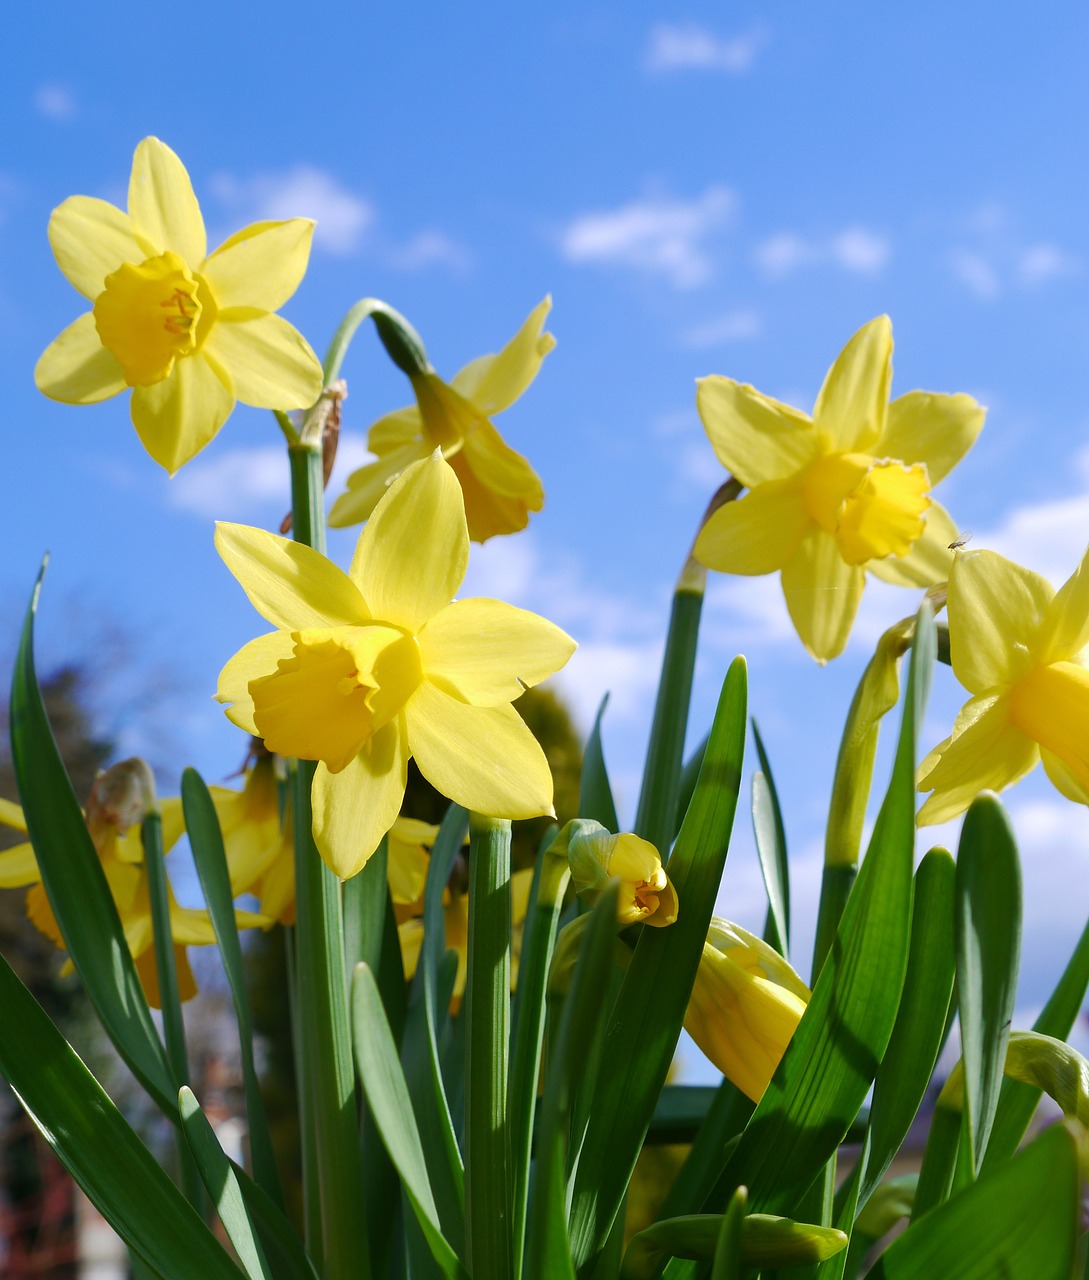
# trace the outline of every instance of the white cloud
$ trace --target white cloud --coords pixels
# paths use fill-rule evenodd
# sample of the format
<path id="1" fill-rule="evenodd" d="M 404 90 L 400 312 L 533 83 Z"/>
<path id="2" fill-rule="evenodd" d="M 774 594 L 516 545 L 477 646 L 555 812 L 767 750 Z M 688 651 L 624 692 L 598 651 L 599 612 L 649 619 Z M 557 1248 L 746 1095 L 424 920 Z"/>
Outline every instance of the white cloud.
<path id="1" fill-rule="evenodd" d="M 406 271 L 415 271 L 434 266 L 445 267 L 457 273 L 464 273 L 471 267 L 472 260 L 468 250 L 444 232 L 433 230 L 419 232 L 401 247 L 392 251 L 390 257 L 394 266 Z"/>
<path id="2" fill-rule="evenodd" d="M 46 118 L 62 122 L 74 119 L 78 112 L 77 102 L 71 90 L 60 84 L 47 82 L 40 85 L 34 93 L 34 104 L 37 111 Z"/>
<path id="3" fill-rule="evenodd" d="M 249 220 L 306 217 L 316 219 L 314 243 L 316 248 L 337 256 L 349 256 L 359 251 L 376 220 L 376 212 L 371 202 L 364 197 L 348 190 L 331 174 L 312 165 L 300 164 L 283 173 L 257 175 L 245 181 L 229 174 L 220 174 L 212 180 L 212 190 L 223 203 Z"/>
<path id="4" fill-rule="evenodd" d="M 878 275 L 885 267 L 891 255 L 891 244 L 887 238 L 862 226 L 853 225 L 828 238 L 806 237 L 794 232 L 782 232 L 772 236 L 757 245 L 753 255 L 756 266 L 765 275 L 774 278 L 784 278 L 802 268 L 829 264 L 856 274 Z"/>
<path id="5" fill-rule="evenodd" d="M 988 259 L 979 253 L 966 250 L 954 250 L 950 255 L 950 264 L 956 278 L 980 298 L 988 301 L 997 298 L 1002 290 L 997 271 Z"/>
<path id="6" fill-rule="evenodd" d="M 736 205 L 735 195 L 724 186 L 715 184 L 693 201 L 652 194 L 615 209 L 581 214 L 561 233 L 560 248 L 567 261 L 627 267 L 666 279 L 677 289 L 691 288 L 707 282 L 714 273 L 715 263 L 707 243 L 725 227 Z"/>
<path id="7" fill-rule="evenodd" d="M 644 60 L 644 69 L 655 74 L 684 70 L 706 70 L 737 74 L 748 71 L 760 47 L 766 42 L 766 33 L 759 29 L 742 36 L 723 38 L 692 22 L 676 24 L 660 23 L 651 29 Z"/>
<path id="8" fill-rule="evenodd" d="M 752 310 L 736 310 L 691 328 L 680 336 L 680 345 L 693 349 L 704 349 L 722 346 L 753 338 L 759 335 L 762 329 L 760 317 Z"/>
<path id="9" fill-rule="evenodd" d="M 1051 244 L 1043 243 L 1028 247 L 1021 256 L 1017 268 L 1020 279 L 1027 285 L 1032 285 L 1077 274 L 1081 269 L 1080 261 Z"/>

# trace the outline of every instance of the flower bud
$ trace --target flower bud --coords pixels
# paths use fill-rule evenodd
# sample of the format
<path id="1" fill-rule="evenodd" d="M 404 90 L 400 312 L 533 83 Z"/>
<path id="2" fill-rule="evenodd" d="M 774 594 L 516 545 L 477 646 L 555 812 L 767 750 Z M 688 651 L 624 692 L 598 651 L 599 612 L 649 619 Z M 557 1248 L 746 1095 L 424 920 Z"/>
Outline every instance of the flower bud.
<path id="1" fill-rule="evenodd" d="M 582 899 L 591 905 L 595 904 L 613 878 L 619 879 L 618 920 L 622 926 L 640 923 L 661 927 L 674 923 L 678 915 L 678 902 L 675 890 L 664 870 L 657 849 L 650 843 L 631 833 L 613 834 L 596 822 L 576 820 L 566 827 L 568 853 L 575 890 Z"/>

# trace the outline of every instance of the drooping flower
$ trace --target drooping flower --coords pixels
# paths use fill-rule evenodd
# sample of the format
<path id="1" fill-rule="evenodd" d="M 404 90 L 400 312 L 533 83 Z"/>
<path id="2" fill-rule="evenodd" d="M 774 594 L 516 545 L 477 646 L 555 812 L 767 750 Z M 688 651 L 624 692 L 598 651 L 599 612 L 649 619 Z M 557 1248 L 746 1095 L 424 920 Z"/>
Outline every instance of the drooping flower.
<path id="1" fill-rule="evenodd" d="M 919 790 L 932 792 L 917 815 L 920 824 L 939 823 L 963 813 L 982 789 L 1004 790 L 1030 771 L 1041 759 L 1050 780 L 1067 798 L 1089 805 L 1089 551 L 1071 578 L 1056 592 L 1045 579 L 991 551 L 958 552 L 949 580 L 948 603 L 950 654 L 954 673 L 972 696 L 958 714 L 951 734 L 922 760 L 917 779 Z"/>
<path id="2" fill-rule="evenodd" d="M 203 219 L 188 174 L 173 150 L 151 136 L 136 146 L 129 186 L 127 213 L 100 199 L 75 195 L 54 210 L 49 225 L 50 244 L 64 276 L 94 305 L 45 350 L 35 370 L 36 385 L 47 397 L 70 404 L 93 404 L 132 388 L 131 418 L 148 453 L 172 474 L 215 437 L 237 400 L 258 407 L 286 410 L 311 406 L 323 387 L 320 363 L 302 336 L 276 313 L 298 288 L 308 263 L 314 222 L 303 218 L 256 223 L 234 234 L 209 256 Z"/>
<path id="3" fill-rule="evenodd" d="M 985 410 L 969 396 L 912 391 L 889 403 L 892 368 L 892 323 L 883 315 L 865 325 L 850 340 L 828 372 L 811 417 L 731 379 L 716 376 L 700 379 L 696 404 L 718 458 L 750 492 L 716 510 L 699 534 L 694 554 L 705 567 L 728 573 L 755 575 L 779 572 L 789 614 L 807 650 L 822 663 L 838 655 L 846 644 L 868 573 L 899 586 L 928 587 L 947 578 L 957 529 L 944 509 L 930 497 L 931 488 L 966 454 L 982 427 Z"/>
<path id="4" fill-rule="evenodd" d="M 661 927 L 674 923 L 678 916 L 678 902 L 676 892 L 664 869 L 657 849 L 649 842 L 631 833 L 613 834 L 596 822 L 575 819 L 570 825 L 566 841 L 574 890 L 588 903 L 593 906 L 616 877 L 620 882 L 617 910 L 619 924 L 625 926 L 638 923 Z"/>
<path id="5" fill-rule="evenodd" d="M 534 614 L 491 599 L 451 601 L 467 570 L 468 540 L 461 489 L 451 469 L 437 453 L 409 467 L 382 499 L 361 535 L 348 575 L 308 547 L 244 526 L 220 524 L 215 537 L 220 553 L 260 613 L 279 629 L 247 644 L 223 669 L 216 697 L 229 705 L 228 717 L 279 754 L 318 761 L 312 791 L 315 841 L 326 863 L 341 877 L 352 876 L 365 864 L 398 815 L 407 783 L 407 761 L 413 756 L 426 779 L 451 800 L 486 816 L 520 819 L 552 812 L 552 780 L 544 754 L 510 703 L 525 690 L 563 667 L 576 645 L 563 631 Z"/>
<path id="6" fill-rule="evenodd" d="M 161 1007 L 149 891 L 140 825 L 121 827 L 90 812 L 87 824 L 119 915 L 126 940 L 147 998 L 152 1007 Z M 0 888 L 29 886 L 26 901 L 27 917 L 62 951 L 66 945 L 44 888 L 31 844 L 25 843 L 0 854 Z M 180 907 L 168 882 L 169 911 L 180 997 L 184 1002 L 198 993 L 186 949 L 189 945 L 209 945 L 217 942 L 213 925 L 207 911 Z M 182 806 L 179 798 L 166 798 L 160 804 L 164 853 L 169 852 L 184 831 Z M 4 824 L 26 831 L 21 810 L 6 801 Z M 236 922 L 239 929 L 265 925 L 262 917 L 236 909 Z M 70 960 L 60 972 L 71 972 Z"/>
<path id="7" fill-rule="evenodd" d="M 446 383 L 431 370 L 411 377 L 417 403 L 386 415 L 369 428 L 367 446 L 378 458 L 350 475 L 346 490 L 333 505 L 328 520 L 333 527 L 344 527 L 368 519 L 388 486 L 407 466 L 440 448 L 462 485 L 470 540 L 481 542 L 496 534 L 516 532 L 527 526 L 530 512 L 542 509 L 544 497 L 541 481 L 526 459 L 507 445 L 489 420 L 524 394 L 556 340 L 542 329 L 552 303 L 547 296 L 532 312 L 512 340 L 499 353 L 476 358 Z"/>
<path id="8" fill-rule="evenodd" d="M 733 923 L 716 917 L 711 922 L 684 1022 L 685 1029 L 713 1064 L 754 1102 L 760 1100 L 804 1012 L 811 993 L 790 965 L 766 942 Z"/>

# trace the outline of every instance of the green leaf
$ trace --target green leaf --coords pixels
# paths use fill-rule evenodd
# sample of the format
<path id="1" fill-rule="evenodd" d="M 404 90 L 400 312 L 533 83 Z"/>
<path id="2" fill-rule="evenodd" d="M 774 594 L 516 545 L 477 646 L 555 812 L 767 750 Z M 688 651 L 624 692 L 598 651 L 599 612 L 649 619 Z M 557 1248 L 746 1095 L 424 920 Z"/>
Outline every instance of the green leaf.
<path id="1" fill-rule="evenodd" d="M 671 1187 L 660 1212 L 661 1217 L 680 1216 L 697 1212 L 704 1206 L 732 1148 L 753 1113 L 754 1103 L 728 1080 L 724 1079 L 715 1092 L 715 1097 L 703 1122 L 696 1133 L 692 1146 Z"/>
<path id="2" fill-rule="evenodd" d="M 765 748 L 754 719 L 752 726 L 754 739 L 762 769 L 754 773 L 752 781 L 752 807 L 754 835 L 769 903 L 769 914 L 763 937 L 784 957 L 789 959 L 790 906 L 789 895 L 789 874 L 785 830 L 778 798 Z"/>
<path id="3" fill-rule="evenodd" d="M 692 753 L 684 764 L 681 773 L 677 808 L 672 829 L 672 836 L 674 840 L 679 830 L 692 798 L 707 746 L 708 740 L 706 736 Z"/>
<path id="4" fill-rule="evenodd" d="M 195 770 L 187 767 L 181 776 L 181 796 L 186 828 L 206 905 L 214 927 L 232 998 L 238 1031 L 251 1160 L 255 1179 L 275 1203 L 282 1208 L 283 1196 L 254 1058 L 252 1023 L 227 862 L 218 818 L 208 788 Z"/>
<path id="5" fill-rule="evenodd" d="M 936 847 L 923 858 L 915 877 L 909 959 L 900 1006 L 893 1031 L 876 1080 L 870 1114 L 871 1151 L 858 1203 L 864 1205 L 883 1177 L 906 1136 L 929 1085 L 942 1043 L 955 977 L 954 927 L 956 866 L 949 852 Z"/>
<path id="6" fill-rule="evenodd" d="M 566 1166 L 568 1158 L 568 1121 L 585 1058 L 602 1034 L 600 993 L 609 984 L 616 928 L 617 890 L 615 883 L 601 898 L 588 918 L 559 1022 L 555 1046 L 546 1071 L 537 1142 L 537 1158 L 528 1216 L 524 1269 L 525 1280 L 574 1280 L 575 1273 L 566 1222 Z"/>
<path id="7" fill-rule="evenodd" d="M 52 1150 L 113 1229 L 139 1257 L 165 1280 L 189 1280 L 196 1274 L 204 1280 L 238 1280 L 242 1274 L 206 1227 L 4 959 L 0 955 L 0 1005 L 5 1023 L 0 1038 L 0 1071 Z"/>
<path id="8" fill-rule="evenodd" d="M 1010 824 L 998 800 L 988 794 L 976 798 L 965 817 L 958 852 L 956 883 L 957 988 L 965 1078 L 966 1115 L 976 1169 L 980 1165 L 997 1108 L 1015 1000 L 1020 951 L 1021 917 L 1021 880 L 1019 860 Z"/>
<path id="9" fill-rule="evenodd" d="M 1061 1125 L 1048 1130 L 1005 1165 L 997 1167 L 912 1226 L 892 1243 L 869 1274 L 871 1280 L 918 1280 L 923 1276 L 948 1280 L 1069 1280 L 1078 1228 L 1078 1181 L 1074 1139 Z"/>
<path id="10" fill-rule="evenodd" d="M 703 594 L 681 587 L 674 595 L 634 828 L 634 832 L 658 848 L 663 862 L 667 860 L 680 789 L 683 749 L 687 725 Z"/>
<path id="11" fill-rule="evenodd" d="M 742 1253 L 745 1217 L 747 1206 L 747 1190 L 740 1186 L 732 1197 L 723 1216 L 714 1252 L 711 1280 L 742 1280 L 745 1266 Z"/>
<path id="12" fill-rule="evenodd" d="M 232 1162 L 232 1167 L 248 1209 L 251 1220 L 258 1231 L 267 1258 L 277 1280 L 319 1280 L 318 1274 L 295 1229 L 281 1210 L 247 1172 Z"/>
<path id="13" fill-rule="evenodd" d="M 464 1016 L 467 1025 L 466 1066 L 466 1262 L 473 1274 L 504 1280 L 514 1275 L 510 1131 L 507 1114 L 509 1072 L 511 899 L 510 894 L 510 820 L 470 815 L 468 962 Z"/>
<path id="14" fill-rule="evenodd" d="M 946 1200 L 953 1189 L 960 1148 L 963 1119 L 960 1105 L 948 1106 L 940 1095 L 933 1112 L 919 1175 L 912 1212 L 912 1221 L 916 1221 Z"/>
<path id="15" fill-rule="evenodd" d="M 740 783 L 745 740 L 747 683 L 744 659 L 736 659 L 724 683 L 700 777 L 669 864 L 669 874 L 683 907 L 677 921 L 668 928 L 643 928 L 609 1021 L 602 1053 L 604 1069 L 594 1091 L 586 1138 L 575 1176 L 570 1223 L 573 1256 L 579 1268 L 602 1249 L 621 1204 L 672 1059 L 703 948 L 728 848 Z"/>
<path id="16" fill-rule="evenodd" d="M 33 654 L 33 629 L 42 580 L 40 574 L 24 623 L 15 666 L 10 704 L 10 725 L 13 764 L 28 831 L 49 900 L 69 954 L 104 1029 L 140 1083 L 164 1113 L 175 1120 L 177 1088 L 147 1004 L 106 878 L 52 735 L 37 680 Z"/>
<path id="17" fill-rule="evenodd" d="M 933 622 L 926 607 L 919 614 L 900 737 L 889 788 L 878 816 L 863 866 L 809 1003 L 789 1047 L 718 1182 L 723 1195 L 746 1184 L 754 1210 L 789 1213 L 847 1133 L 876 1074 L 895 1021 L 908 954 L 914 843 L 914 762 L 916 731 L 922 715 L 934 656 Z"/>
<path id="18" fill-rule="evenodd" d="M 225 1231 L 238 1256 L 247 1275 L 253 1280 L 272 1280 L 272 1274 L 245 1204 L 232 1163 L 223 1151 L 211 1126 L 190 1089 L 184 1086 L 179 1092 L 179 1108 L 184 1136 Z"/>
<path id="19" fill-rule="evenodd" d="M 619 822 L 604 757 L 601 732 L 603 717 L 610 697 L 607 693 L 603 698 L 595 717 L 594 724 L 584 750 L 580 785 L 579 816 L 601 822 L 611 833 L 619 832 Z"/>
<path id="20" fill-rule="evenodd" d="M 373 974 L 365 963 L 356 969 L 352 987 L 352 1011 L 353 1039 L 358 1075 L 369 1106 L 420 1227 L 426 1238 L 433 1257 L 443 1275 L 453 1280 L 466 1274 L 449 1242 L 443 1236 L 428 1174 L 428 1164 L 416 1125 L 406 1083 L 383 1004 Z"/>

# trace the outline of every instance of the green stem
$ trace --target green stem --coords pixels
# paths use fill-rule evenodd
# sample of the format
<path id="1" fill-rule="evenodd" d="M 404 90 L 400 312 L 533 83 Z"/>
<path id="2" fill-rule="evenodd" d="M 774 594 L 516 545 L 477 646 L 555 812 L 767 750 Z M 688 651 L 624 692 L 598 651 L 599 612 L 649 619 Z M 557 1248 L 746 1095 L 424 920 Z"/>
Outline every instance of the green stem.
<path id="1" fill-rule="evenodd" d="M 358 1143 L 358 1108 L 350 1040 L 339 881 L 322 860 L 313 841 L 311 795 L 315 763 L 301 760 L 295 767 L 294 814 L 296 873 L 298 1024 L 305 1059 L 304 1080 L 309 1097 L 301 1100 L 312 1126 L 313 1158 L 303 1164 L 317 1169 L 326 1280 L 357 1280 L 370 1274 L 365 1222 L 361 1209 L 363 1188 Z M 301 443 L 290 449 L 294 538 L 322 553 L 326 550 L 320 442 L 313 446 Z"/>
<path id="2" fill-rule="evenodd" d="M 471 1274 L 493 1280 L 509 1280 L 513 1277 L 511 1143 L 507 1110 L 510 1019 L 510 822 L 471 815 L 470 874 L 466 1016 L 468 1028 L 466 1059 L 466 1209 L 468 1232 L 468 1268 Z"/>
<path id="3" fill-rule="evenodd" d="M 422 340 L 411 324 L 395 310 L 378 299 L 367 297 L 356 302 L 345 315 L 337 329 L 328 349 L 323 366 L 324 385 L 330 385 L 339 375 L 341 366 L 350 344 L 361 323 L 368 317 L 373 320 L 381 340 L 394 363 L 408 375 L 429 370 L 429 365 Z"/>
<path id="4" fill-rule="evenodd" d="M 164 861 L 161 814 L 153 809 L 144 817 L 141 829 L 153 930 L 154 949 L 167 1058 L 177 1087 L 189 1084 L 187 1051 L 169 910 L 169 893 Z M 203 1198 L 202 1182 L 184 1136 L 179 1129 L 176 1135 L 179 1171 L 184 1192 L 188 1200 L 199 1209 Z"/>

